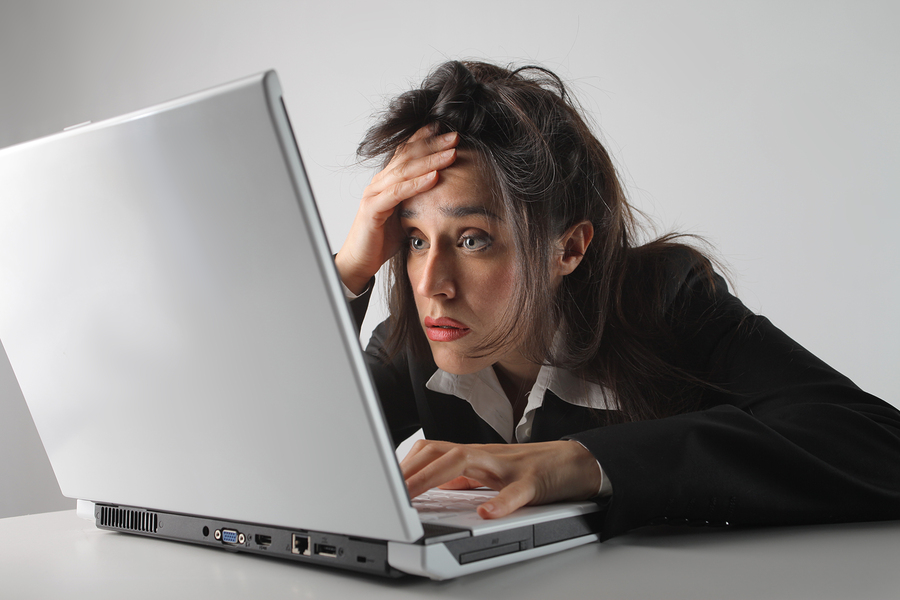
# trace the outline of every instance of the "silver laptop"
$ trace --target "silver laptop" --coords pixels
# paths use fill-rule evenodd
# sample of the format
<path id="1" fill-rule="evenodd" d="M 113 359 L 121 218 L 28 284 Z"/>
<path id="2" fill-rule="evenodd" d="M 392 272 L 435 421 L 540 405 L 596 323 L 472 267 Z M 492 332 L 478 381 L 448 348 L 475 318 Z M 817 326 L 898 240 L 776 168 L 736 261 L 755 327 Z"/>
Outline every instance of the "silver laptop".
<path id="1" fill-rule="evenodd" d="M 502 520 L 481 520 L 474 512 L 421 514 L 410 502 L 285 110 L 278 78 L 272 71 L 134 113 L 0 150 L 0 336 L 62 490 L 101 528 L 391 576 L 409 573 L 441 580 L 523 560 L 597 540 L 601 514 L 591 502 L 525 508 Z"/>

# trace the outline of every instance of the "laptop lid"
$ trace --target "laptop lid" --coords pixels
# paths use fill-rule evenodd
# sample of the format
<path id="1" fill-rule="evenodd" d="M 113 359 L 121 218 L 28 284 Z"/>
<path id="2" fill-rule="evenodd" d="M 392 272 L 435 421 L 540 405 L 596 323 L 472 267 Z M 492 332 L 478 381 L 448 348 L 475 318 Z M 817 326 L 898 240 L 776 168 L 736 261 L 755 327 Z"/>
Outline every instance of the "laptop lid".
<path id="1" fill-rule="evenodd" d="M 74 498 L 400 541 L 414 541 L 423 535 L 389 440 L 284 108 L 277 76 L 272 71 L 128 115 L 0 150 L 0 336 L 64 495 Z"/>

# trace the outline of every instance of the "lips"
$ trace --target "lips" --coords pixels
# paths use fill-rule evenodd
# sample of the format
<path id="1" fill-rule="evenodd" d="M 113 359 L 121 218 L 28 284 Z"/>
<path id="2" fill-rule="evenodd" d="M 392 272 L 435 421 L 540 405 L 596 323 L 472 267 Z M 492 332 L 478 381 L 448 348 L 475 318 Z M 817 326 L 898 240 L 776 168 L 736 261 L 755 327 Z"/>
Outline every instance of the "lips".
<path id="1" fill-rule="evenodd" d="M 448 342 L 457 340 L 472 332 L 465 324 L 446 317 L 435 318 L 425 317 L 424 321 L 425 331 L 429 340 L 437 342 Z"/>

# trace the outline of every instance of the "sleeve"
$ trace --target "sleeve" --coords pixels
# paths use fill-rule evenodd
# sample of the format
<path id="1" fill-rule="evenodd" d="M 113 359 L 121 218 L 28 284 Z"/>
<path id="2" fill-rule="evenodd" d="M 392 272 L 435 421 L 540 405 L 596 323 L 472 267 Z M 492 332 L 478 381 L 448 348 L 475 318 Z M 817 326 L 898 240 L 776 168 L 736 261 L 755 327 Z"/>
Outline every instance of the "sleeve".
<path id="1" fill-rule="evenodd" d="M 689 276 L 675 301 L 686 325 L 676 329 L 683 363 L 716 384 L 707 409 L 661 419 L 621 424 L 586 431 L 569 437 L 582 443 L 600 461 L 614 488 L 601 535 L 604 540 L 645 524 L 746 525 L 791 524 L 900 519 L 900 411 L 863 391 L 784 334 L 767 319 L 753 314 L 728 292 L 724 281 L 716 275 L 713 287 L 705 284 L 701 274 Z"/>
<path id="2" fill-rule="evenodd" d="M 388 425 L 395 448 L 420 428 L 420 424 L 414 390 L 411 382 L 408 363 L 405 352 L 391 358 L 384 348 L 390 326 L 385 320 L 375 328 L 364 352 L 364 357 L 378 394 L 385 420 Z M 358 332 L 365 316 L 374 282 L 374 277 L 363 293 L 354 298 L 347 298 Z"/>

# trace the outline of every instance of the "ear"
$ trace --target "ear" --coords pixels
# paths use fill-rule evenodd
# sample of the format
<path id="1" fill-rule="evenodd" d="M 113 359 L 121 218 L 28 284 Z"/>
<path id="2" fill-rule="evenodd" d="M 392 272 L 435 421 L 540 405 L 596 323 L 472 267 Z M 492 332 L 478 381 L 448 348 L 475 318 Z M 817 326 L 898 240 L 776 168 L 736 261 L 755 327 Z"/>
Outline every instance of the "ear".
<path id="1" fill-rule="evenodd" d="M 569 228 L 560 238 L 558 244 L 559 251 L 555 259 L 555 267 L 560 277 L 565 276 L 573 272 L 581 262 L 594 234 L 593 225 L 588 221 L 582 221 Z"/>

